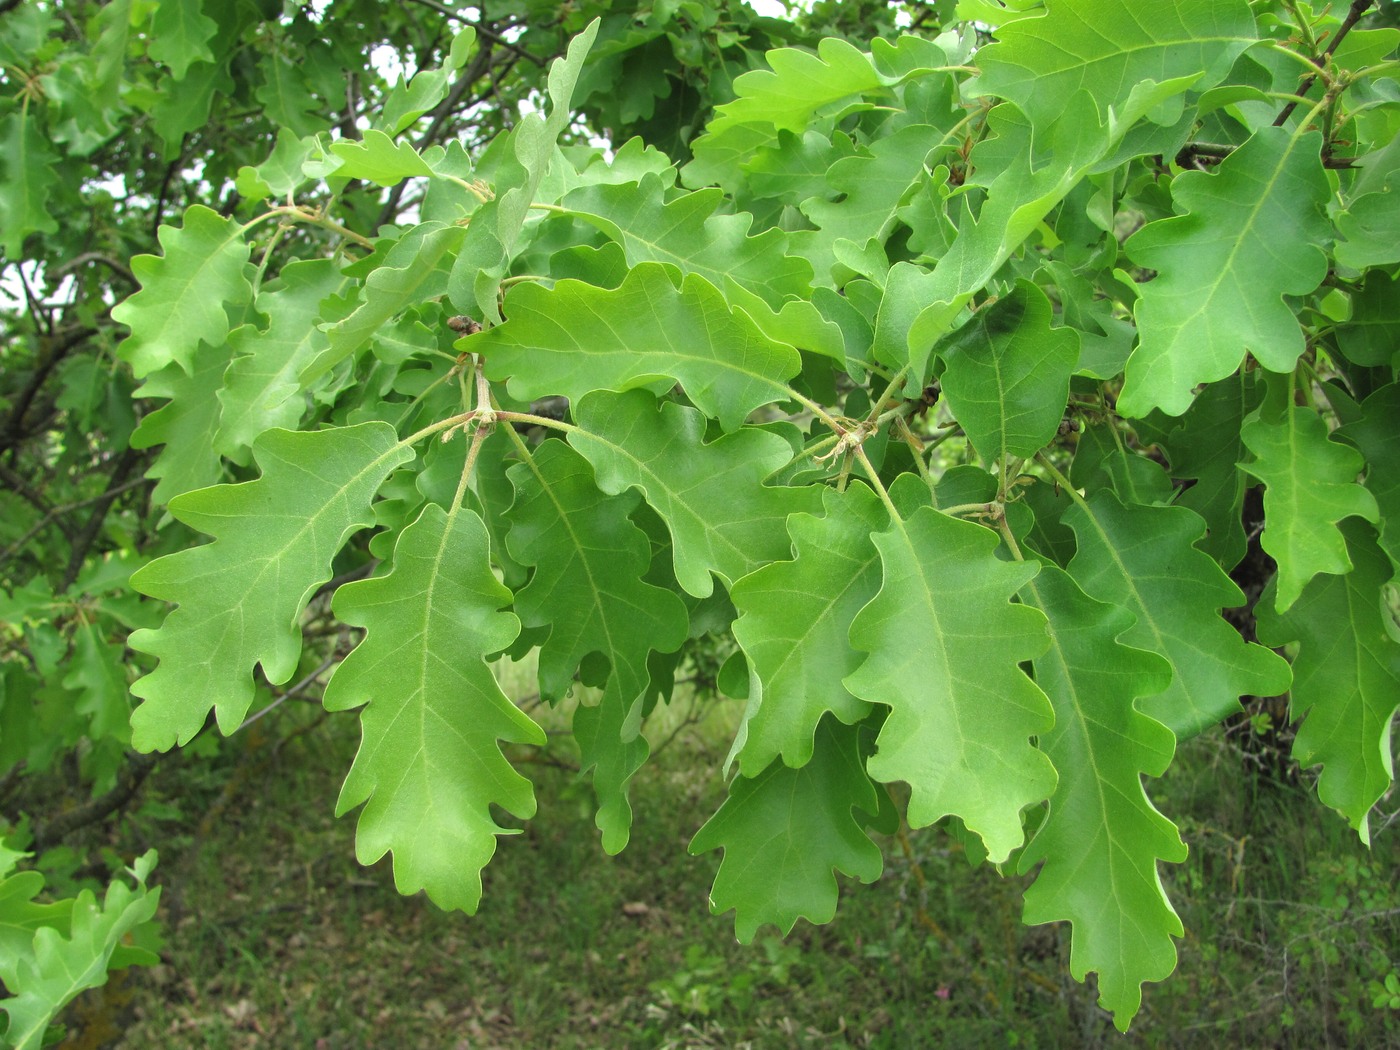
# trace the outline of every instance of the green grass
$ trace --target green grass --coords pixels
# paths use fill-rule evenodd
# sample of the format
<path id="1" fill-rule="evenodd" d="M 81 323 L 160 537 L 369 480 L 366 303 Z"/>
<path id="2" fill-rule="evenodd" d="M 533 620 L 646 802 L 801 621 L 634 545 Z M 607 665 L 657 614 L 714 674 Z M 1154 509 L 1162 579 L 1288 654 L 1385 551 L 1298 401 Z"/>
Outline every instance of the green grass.
<path id="1" fill-rule="evenodd" d="M 723 796 L 717 776 L 736 709 L 720 703 L 696 726 L 671 721 L 648 733 L 656 740 L 681 730 L 633 786 L 635 825 L 631 846 L 615 859 L 602 854 L 592 822 L 591 791 L 573 772 L 539 760 L 522 767 L 536 780 L 541 812 L 519 835 L 501 839 L 478 915 L 443 914 L 426 900 L 396 894 L 388 860 L 366 870 L 353 857 L 353 818 L 333 820 L 334 799 L 357 742 L 357 722 L 342 715 L 278 746 L 288 722 L 227 744 L 214 759 L 174 759 L 152 775 L 143 805 L 103 843 L 121 856 L 158 844 L 166 940 L 162 967 L 132 971 L 84 998 L 68 1018 L 73 1046 L 142 1048 L 355 1047 L 1304 1047 L 1400 1046 L 1396 1010 L 1372 1006 L 1373 990 L 1399 964 L 1400 920 L 1396 828 L 1381 832 L 1368 853 L 1335 815 L 1277 776 L 1244 777 L 1242 751 L 1217 735 L 1188 745 L 1168 779 L 1151 787 L 1163 810 L 1181 823 L 1192 857 L 1163 874 L 1188 930 L 1175 977 L 1145 990 L 1145 1006 L 1128 1037 L 1119 1037 L 1087 988 L 1068 978 L 1068 931 L 1019 924 L 1021 880 L 970 866 L 953 838 L 934 828 L 886 844 L 886 876 L 873 886 L 847 885 L 836 921 L 822 928 L 801 924 L 785 942 L 769 929 L 750 947 L 735 943 L 731 918 L 709 915 L 706 895 L 718 856 L 688 857 L 685 843 Z"/>

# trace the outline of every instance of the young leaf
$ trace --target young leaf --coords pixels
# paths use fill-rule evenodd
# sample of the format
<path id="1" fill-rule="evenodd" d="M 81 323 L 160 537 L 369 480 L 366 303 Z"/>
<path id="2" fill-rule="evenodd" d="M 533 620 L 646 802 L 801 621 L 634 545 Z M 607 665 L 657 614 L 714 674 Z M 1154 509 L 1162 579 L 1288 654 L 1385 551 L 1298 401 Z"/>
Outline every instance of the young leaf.
<path id="1" fill-rule="evenodd" d="M 759 296 L 775 309 L 789 299 L 810 293 L 812 270 L 807 261 L 787 254 L 787 236 L 780 230 L 771 228 L 753 237 L 749 233 L 753 220 L 748 214 L 721 214 L 717 210 L 724 195 L 718 190 L 702 190 L 665 200 L 664 181 L 660 175 L 647 174 L 637 183 L 587 185 L 568 194 L 561 204 L 579 218 L 598 228 L 623 248 L 629 267 L 646 262 L 663 263 L 678 269 L 681 274 L 696 274 L 721 289 L 729 279 Z"/>
<path id="2" fill-rule="evenodd" d="M 1048 298 L 1035 285 L 1023 280 L 1007 295 L 978 311 L 951 339 L 937 349 L 947 361 L 941 387 L 953 413 L 982 459 L 996 463 L 1004 456 L 1029 457 L 1052 440 L 1062 419 L 1069 392 L 1069 381 L 1079 353 L 1077 334 L 1070 328 L 1051 328 L 1052 310 Z"/>
<path id="3" fill-rule="evenodd" d="M 719 290 L 701 277 L 690 275 L 676 288 L 662 264 L 644 263 L 630 270 L 620 288 L 606 289 L 571 280 L 560 281 L 551 288 L 525 283 L 510 293 L 506 310 L 511 319 L 459 344 L 485 357 L 487 375 L 494 380 L 508 379 L 511 396 L 527 401 L 549 395 L 562 395 L 576 401 L 592 390 L 626 390 L 632 387 L 656 387 L 658 376 L 680 382 L 695 405 L 733 431 L 754 409 L 790 396 L 785 381 L 801 370 L 800 356 L 794 348 L 766 337 L 744 312 L 730 309 Z"/>
<path id="4" fill-rule="evenodd" d="M 1140 711 L 1166 725 L 1180 740 L 1189 738 L 1238 710 L 1239 695 L 1277 696 L 1288 689 L 1290 678 L 1286 662 L 1270 650 L 1246 641 L 1219 615 L 1221 609 L 1245 604 L 1245 596 L 1209 556 L 1194 546 L 1205 530 L 1200 516 L 1180 506 L 1125 506 L 1112 491 L 1102 489 L 1090 495 L 1087 506 L 1078 503 L 1065 514 L 1064 521 L 1076 534 L 1077 550 L 1068 573 L 1091 598 L 1127 609 L 1137 621 L 1119 637 L 1123 643 L 1164 656 L 1173 667 L 1172 685 L 1139 704 Z"/>
<path id="5" fill-rule="evenodd" d="M 410 143 L 395 141 L 381 131 L 371 129 L 366 131 L 361 141 L 338 141 L 331 144 L 330 151 L 343 162 L 334 172 L 338 176 L 363 179 L 385 187 L 395 186 L 405 178 L 434 175 L 432 169 Z"/>
<path id="6" fill-rule="evenodd" d="M 1376 544 L 1373 528 L 1349 518 L 1340 524 L 1354 568 L 1345 575 L 1316 576 L 1286 612 L 1278 612 L 1267 591 L 1258 606 L 1257 634 L 1266 644 L 1278 646 L 1297 641 L 1290 705 L 1292 721 L 1300 723 L 1292 753 L 1302 767 L 1323 766 L 1318 782 L 1319 799 L 1345 816 L 1365 844 L 1370 842 L 1368 813 L 1394 781 L 1391 728 L 1400 700 L 1400 645 L 1387 627 L 1382 588 L 1394 575 L 1394 566 Z"/>
<path id="7" fill-rule="evenodd" d="M 131 586 L 148 596 L 178 604 L 159 629 L 134 631 L 128 645 L 158 658 L 160 665 L 133 685 L 132 692 L 146 701 L 132 714 L 133 746 L 142 751 L 163 750 L 189 741 L 200 730 L 211 707 L 215 709 L 221 731 L 229 734 L 241 723 L 254 696 L 253 670 L 259 664 L 269 684 L 283 684 L 295 671 L 301 650 L 300 615 L 316 589 L 331 576 L 331 561 L 350 534 L 372 524 L 371 499 L 393 469 L 414 457 L 412 451 L 398 444 L 393 427 L 378 421 L 314 432 L 268 431 L 254 445 L 254 458 L 264 474 L 256 481 L 202 489 L 175 497 L 168 510 L 178 521 L 216 537 L 212 543 L 180 551 L 149 563 L 131 577 Z"/>
<path id="8" fill-rule="evenodd" d="M 1021 810 L 1051 795 L 1056 774 L 1045 754 L 1031 745 L 1030 737 L 1049 730 L 1054 718 L 1047 698 L 1018 665 L 1045 651 L 1045 616 L 1009 600 L 1038 570 L 1037 563 L 1008 563 L 996 558 L 997 536 L 985 527 L 939 513 L 927 505 L 927 490 L 918 479 L 906 474 L 894 494 L 901 511 L 888 528 L 872 536 L 884 566 L 881 591 L 857 614 L 850 631 L 850 644 L 869 655 L 844 684 L 856 696 L 891 708 L 867 768 L 879 782 L 907 781 L 912 789 L 907 816 L 911 827 L 925 826 L 953 814 L 981 837 L 993 862 L 1001 862 L 1023 841 Z"/>
<path id="9" fill-rule="evenodd" d="M 199 204 L 187 209 L 182 229 L 163 225 L 158 233 L 164 256 L 139 255 L 130 265 L 142 288 L 112 310 L 112 318 L 130 327 L 131 333 L 118 347 L 118 355 L 130 363 L 139 378 L 177 361 L 187 373 L 192 371 L 194 354 L 201 340 L 215 347 L 223 345 L 230 331 L 226 306 L 242 306 L 251 298 L 252 288 L 245 270 L 251 247 L 243 238 L 243 226 Z"/>
<path id="10" fill-rule="evenodd" d="M 879 800 L 860 756 L 858 727 L 843 725 L 827 718 L 818 726 L 809 762 L 796 770 L 776 760 L 754 778 L 738 776 L 731 784 L 728 798 L 692 839 L 688 851 L 694 855 L 721 848 L 725 852 L 709 897 L 714 914 L 734 909 L 738 940 L 749 944 L 760 926 L 771 922 L 786 936 L 800 917 L 822 924 L 834 917 L 839 897 L 836 869 L 869 884 L 882 873 L 882 855 L 853 814 L 857 808 L 874 816 Z"/>
<path id="11" fill-rule="evenodd" d="M 322 301 L 344 289 L 347 281 L 331 258 L 293 261 L 281 269 L 278 288 L 258 292 L 256 310 L 270 319 L 265 331 L 243 324 L 229 335 L 229 346 L 234 355 L 217 396 L 222 409 L 214 446 L 221 454 L 245 464 L 255 439 L 265 431 L 279 427 L 296 428 L 306 410 L 298 373 L 330 343 L 327 335 L 318 325 Z"/>
<path id="12" fill-rule="evenodd" d="M 368 704 L 361 716 L 363 741 L 337 803 L 338 816 L 365 802 L 357 827 L 356 856 L 368 866 L 392 850 L 396 888 L 406 895 L 422 890 L 440 907 L 474 913 L 481 897 L 481 871 L 495 852 L 497 834 L 508 833 L 497 825 L 489 807 L 496 804 L 523 819 L 536 812 L 532 786 L 503 757 L 498 741 L 545 745 L 545 733 L 505 697 L 484 658 L 509 646 L 521 629 L 515 615 L 500 611 L 513 597 L 490 571 L 488 533 L 472 511 L 429 504 L 399 536 L 388 575 L 345 585 L 334 595 L 333 612 L 348 624 L 366 629 L 366 636 L 338 668 L 325 689 L 324 706 L 334 712 Z"/>
<path id="13" fill-rule="evenodd" d="M 62 1008 L 82 991 L 105 984 L 111 959 L 123 949 L 123 941 L 131 932 L 154 918 L 160 900 L 160 888 L 148 889 L 145 882 L 156 861 L 156 850 L 149 850 L 129 870 L 136 884 L 132 889 L 119 880 L 110 883 L 100 907 L 91 890 L 82 890 L 73 902 L 68 936 L 47 925 L 35 931 L 32 954 L 17 959 L 13 973 L 3 975 L 11 997 L 0 1002 L 0 1008 L 10 1016 L 4 1039 L 17 1050 L 40 1050 L 46 1029 Z M 144 954 L 140 961 L 157 961 Z"/>
<path id="14" fill-rule="evenodd" d="M 750 665 L 749 707 L 737 752 L 742 772 L 752 778 L 778 757 L 789 766 L 802 767 L 812 757 L 813 735 L 826 711 L 847 725 L 861 720 L 871 708 L 841 684 L 864 659 L 848 645 L 850 625 L 858 612 L 879 591 L 881 579 L 879 556 L 869 536 L 887 525 L 889 516 L 869 488 L 855 483 L 845 490 L 823 489 L 824 517 L 794 513 L 786 523 L 793 542 L 794 560 L 770 563 L 735 583 L 730 596 L 739 613 L 732 630 Z"/>
<path id="15" fill-rule="evenodd" d="M 1257 414 L 1243 426 L 1240 438 L 1256 459 L 1239 466 L 1265 483 L 1263 547 L 1278 564 L 1276 596 L 1277 610 L 1282 614 L 1298 599 L 1307 583 L 1318 573 L 1344 574 L 1352 570 L 1346 543 L 1337 523 L 1354 515 L 1376 524 L 1380 513 L 1374 496 L 1355 481 L 1365 462 L 1356 450 L 1330 438 L 1326 423 L 1314 410 L 1289 404 L 1278 417 Z"/>
<path id="16" fill-rule="evenodd" d="M 1221 162 L 1215 173 L 1187 172 L 1173 182 L 1173 203 L 1182 214 L 1147 224 L 1127 241 L 1126 249 L 1136 264 L 1158 271 L 1154 279 L 1138 286 L 1140 297 L 1135 312 L 1141 343 L 1128 362 L 1118 411 L 1137 418 L 1156 408 L 1178 416 L 1190 405 L 1195 385 L 1223 379 L 1238 369 L 1246 351 L 1273 372 L 1291 372 L 1304 348 L 1303 330 L 1282 296 L 1311 293 L 1327 273 L 1326 245 L 1332 232 L 1321 211 L 1331 193 L 1320 158 L 1321 135 L 1264 127 Z"/>
<path id="17" fill-rule="evenodd" d="M 229 361 L 229 344 L 217 346 L 201 343 L 193 356 L 189 373 L 174 363 L 149 376 L 136 393 L 140 398 L 168 397 L 167 403 L 145 415 L 130 437 L 131 448 L 141 449 L 164 445 L 159 457 L 147 472 L 147 477 L 160 480 L 150 495 L 154 503 L 166 504 L 178 494 L 217 483 L 223 477 L 221 460 L 213 442 L 220 426 L 221 408 L 218 396 Z"/>
<path id="18" fill-rule="evenodd" d="M 793 450 L 783 438 L 767 431 L 747 427 L 704 444 L 704 417 L 698 412 L 671 402 L 660 404 L 644 390 L 618 395 L 601 392 L 588 395 L 577 406 L 578 429 L 570 433 L 569 442 L 593 464 L 600 489 L 615 494 L 635 485 L 666 523 L 672 537 L 676 579 L 692 595 L 705 598 L 713 591 L 712 571 L 730 584 L 767 562 L 786 557 L 790 550 L 784 523 L 789 513 L 815 510 L 821 499 L 816 489 L 764 485 L 763 480 L 791 460 Z"/>
<path id="19" fill-rule="evenodd" d="M 1158 655 L 1124 645 L 1118 640 L 1133 624 L 1131 613 L 1087 597 L 1064 571 L 1047 564 L 1021 591 L 1022 600 L 1047 616 L 1051 647 L 1033 662 L 1036 680 L 1055 706 L 1055 727 L 1041 735 L 1040 744 L 1060 775 L 1046 817 L 1018 861 L 1021 874 L 1044 862 L 1025 896 L 1024 922 L 1032 924 L 1063 920 L 1073 924 L 1070 971 L 1081 982 L 1090 970 L 1097 972 L 1100 1005 L 1114 1014 L 1115 1025 L 1123 1032 L 1140 1006 L 1142 982 L 1164 980 L 1176 966 L 1174 941 L 1184 930 L 1164 891 L 1157 870 L 1157 860 L 1183 862 L 1187 851 L 1175 826 L 1158 812 L 1144 792 L 1141 776 L 1161 776 L 1172 760 L 1176 743 L 1168 728 L 1137 710 L 1136 699 L 1159 693 L 1171 683 L 1172 667 Z"/>
<path id="20" fill-rule="evenodd" d="M 409 231 L 390 249 L 383 261 L 366 279 L 361 294 L 361 303 L 348 317 L 323 327 L 329 337 L 329 346 L 316 355 L 301 371 L 298 381 L 306 387 L 363 347 L 387 321 L 408 307 L 442 295 L 446 289 L 450 263 L 463 243 L 466 231 L 460 226 L 429 222 L 420 224 Z"/>

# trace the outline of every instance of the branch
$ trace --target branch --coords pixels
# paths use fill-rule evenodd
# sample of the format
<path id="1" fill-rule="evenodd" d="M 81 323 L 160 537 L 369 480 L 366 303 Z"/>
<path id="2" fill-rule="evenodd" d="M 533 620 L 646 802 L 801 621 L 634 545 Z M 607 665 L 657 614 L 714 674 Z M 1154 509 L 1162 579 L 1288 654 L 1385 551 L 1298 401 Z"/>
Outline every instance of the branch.
<path id="1" fill-rule="evenodd" d="M 86 252 L 81 254 L 54 270 L 54 274 L 60 276 L 74 270 L 81 265 L 87 262 L 99 262 L 133 285 L 138 283 L 132 271 L 122 263 L 98 252 Z"/>
<path id="2" fill-rule="evenodd" d="M 75 830 L 98 821 L 123 807 L 132 799 L 159 759 L 160 754 L 136 754 L 123 768 L 118 776 L 116 785 L 107 793 L 82 805 L 63 813 L 35 828 L 31 848 L 33 852 L 39 853 L 50 847 Z"/>
<path id="3" fill-rule="evenodd" d="M 1342 40 L 1372 5 L 1375 0 L 1353 0 L 1347 15 L 1325 50 L 1311 60 L 1320 70 L 1324 68 L 1327 60 L 1336 50 Z M 1275 127 L 1282 126 L 1297 106 L 1297 101 L 1292 101 L 1285 106 L 1273 123 Z M 1296 95 L 1305 96 L 1317 79 L 1317 72 L 1305 76 L 1300 83 Z"/>
<path id="4" fill-rule="evenodd" d="M 147 483 L 147 479 L 141 477 L 124 483 L 95 496 L 56 507 L 52 507 L 39 522 L 21 537 L 0 553 L 0 565 L 9 560 L 40 531 L 64 515 L 103 500 L 110 500 L 126 492 Z M 67 536 L 67 530 L 60 526 Z"/>
<path id="5" fill-rule="evenodd" d="M 49 344 L 48 352 L 37 364 L 26 387 L 15 400 L 3 432 L 0 436 L 0 450 L 12 448 L 23 438 L 23 421 L 33 401 L 53 370 L 75 346 L 98 331 L 94 328 L 82 326 L 70 330 L 52 339 L 41 337 Z"/>
<path id="6" fill-rule="evenodd" d="M 452 10 L 434 0 L 411 0 L 446 17 L 471 26 L 483 37 L 492 43 L 513 52 L 518 56 L 533 62 L 542 69 L 546 64 L 546 60 L 522 49 L 506 40 L 492 29 L 488 29 L 483 22 L 474 22 L 464 14 Z"/>
<path id="7" fill-rule="evenodd" d="M 109 479 L 108 489 L 94 501 L 95 505 L 86 523 L 75 538 L 67 566 L 57 589 L 58 593 L 66 592 L 80 573 L 89 551 L 101 530 L 111 505 L 119 495 L 129 487 L 123 484 L 128 474 L 140 463 L 144 456 L 143 452 L 129 448 L 122 453 Z"/>

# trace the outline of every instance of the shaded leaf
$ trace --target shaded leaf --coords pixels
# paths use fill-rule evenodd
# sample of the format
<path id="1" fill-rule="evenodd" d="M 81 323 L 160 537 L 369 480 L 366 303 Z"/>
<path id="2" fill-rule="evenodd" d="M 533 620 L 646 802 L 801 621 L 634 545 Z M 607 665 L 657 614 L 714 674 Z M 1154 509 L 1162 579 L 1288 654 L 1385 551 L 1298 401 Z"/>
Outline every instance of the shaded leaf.
<path id="1" fill-rule="evenodd" d="M 1331 439 L 1325 421 L 1311 408 L 1287 405 L 1279 417 L 1263 410 L 1244 424 L 1240 438 L 1255 458 L 1239 466 L 1265 483 L 1263 547 L 1279 565 L 1275 597 L 1278 612 L 1284 612 L 1297 600 L 1307 583 L 1318 573 L 1345 574 L 1353 569 L 1338 522 L 1354 514 L 1376 524 L 1380 516 L 1375 497 L 1355 481 L 1365 462 L 1354 448 Z"/>
<path id="2" fill-rule="evenodd" d="M 754 778 L 737 776 L 731 784 L 728 798 L 693 838 L 688 849 L 693 855 L 720 848 L 725 851 L 710 896 L 713 913 L 734 909 L 737 937 L 748 944 L 762 924 L 773 923 L 785 936 L 802 916 L 819 925 L 834 918 L 839 896 L 835 870 L 869 883 L 876 880 L 882 872 L 882 855 L 852 811 L 858 809 L 874 816 L 879 798 L 861 760 L 858 729 L 825 718 L 817 729 L 809 762 L 796 770 L 776 760 Z"/>
<path id="3" fill-rule="evenodd" d="M 577 714 L 575 723 L 597 721 L 587 736 L 596 740 L 607 730 L 620 735 L 649 683 L 648 654 L 675 651 L 687 639 L 687 608 L 675 593 L 642 581 L 651 561 L 651 542 L 627 517 L 640 499 L 634 490 L 610 497 L 597 489 L 589 462 L 563 442 L 550 441 L 508 472 L 516 491 L 507 543 L 516 561 L 535 568 L 529 583 L 515 594 L 515 611 L 526 628 L 549 628 L 548 638 L 540 645 L 539 674 L 541 696 L 552 703 L 570 691 L 581 661 L 594 653 L 606 658 L 608 671 L 598 714 Z M 616 853 L 625 845 L 630 817 L 625 798 L 610 798 L 599 784 L 599 822 L 606 851 Z M 600 761 L 601 739 L 591 748 L 585 747 L 585 765 Z M 623 793 L 627 777 L 615 777 L 617 794 Z"/>
<path id="4" fill-rule="evenodd" d="M 1123 644 L 1118 640 L 1133 624 L 1130 612 L 1089 598 L 1062 569 L 1048 565 L 1020 591 L 1023 600 L 1047 616 L 1051 648 L 1033 661 L 1037 683 L 1055 706 L 1055 727 L 1041 735 L 1040 744 L 1060 775 L 1047 815 L 1017 863 L 1022 874 L 1044 862 L 1025 896 L 1024 922 L 1034 924 L 1062 920 L 1072 923 L 1070 970 L 1077 981 L 1096 971 L 1100 1005 L 1113 1013 L 1116 1026 L 1124 1032 L 1141 1004 L 1141 983 L 1166 979 L 1177 964 L 1173 939 L 1183 936 L 1183 927 L 1161 885 L 1157 861 L 1183 862 L 1188 851 L 1175 826 L 1157 811 L 1143 790 L 1142 775 L 1161 776 L 1171 763 L 1176 743 L 1168 728 L 1137 710 L 1136 700 L 1162 691 L 1171 683 L 1172 669 L 1162 657 Z"/>
<path id="5" fill-rule="evenodd" d="M 1392 723 L 1400 701 L 1400 645 L 1387 627 L 1384 587 L 1394 576 L 1394 565 L 1376 545 L 1373 528 L 1351 518 L 1340 524 L 1354 568 L 1345 575 L 1318 575 L 1286 612 L 1278 613 L 1267 589 L 1257 611 L 1257 634 L 1266 644 L 1278 646 L 1297 641 L 1290 706 L 1293 722 L 1300 722 L 1292 753 L 1302 767 L 1323 766 L 1318 782 L 1318 798 L 1344 815 L 1365 844 L 1370 842 L 1368 815 L 1371 808 L 1391 786 L 1394 775 L 1391 740 Z"/>
<path id="6" fill-rule="evenodd" d="M 592 463 L 600 489 L 615 494 L 635 486 L 665 522 L 672 539 L 676 579 L 689 594 L 706 598 L 713 590 L 712 572 L 731 584 L 768 561 L 787 557 L 790 548 L 784 524 L 789 513 L 815 510 L 821 499 L 816 489 L 764 485 L 763 480 L 788 462 L 793 452 L 785 439 L 762 429 L 745 428 L 705 444 L 704 418 L 699 412 L 674 403 L 659 404 L 643 390 L 619 395 L 597 392 L 581 400 L 575 413 L 579 429 L 571 432 L 568 441 Z"/>
<path id="7" fill-rule="evenodd" d="M 1008 294 L 980 310 L 938 350 L 947 361 L 941 387 L 953 414 L 984 461 L 997 462 L 1004 456 L 1029 457 L 1053 440 L 1063 416 L 1069 392 L 1069 379 L 1079 355 L 1078 337 L 1071 328 L 1051 328 L 1052 310 L 1048 298 L 1035 285 L 1023 280 Z"/>
<path id="8" fill-rule="evenodd" d="M 739 614 L 733 625 L 733 634 L 750 661 L 749 707 L 736 749 L 742 771 L 751 778 L 776 758 L 793 767 L 805 766 L 812 754 L 814 732 L 826 711 L 847 725 L 857 722 L 869 712 L 869 705 L 851 694 L 842 683 L 864 659 L 848 645 L 849 628 L 858 611 L 880 590 L 881 576 L 879 557 L 869 535 L 887 525 L 888 514 L 870 489 L 856 483 L 843 492 L 823 489 L 824 517 L 796 513 L 787 520 L 795 560 L 770 563 L 738 581 L 729 593 Z"/>
<path id="9" fill-rule="evenodd" d="M 1286 691 L 1290 681 L 1286 662 L 1265 647 L 1246 642 L 1219 614 L 1221 609 L 1245 604 L 1245 596 L 1210 557 L 1193 545 L 1204 534 L 1204 521 L 1192 511 L 1176 506 L 1126 506 L 1109 490 L 1092 492 L 1086 505 L 1076 504 L 1063 517 L 1077 538 L 1077 553 L 1068 568 L 1071 576 L 1091 598 L 1127 609 L 1137 621 L 1119 636 L 1120 642 L 1166 657 L 1174 672 L 1170 687 L 1138 704 L 1139 710 L 1170 728 L 1179 739 L 1187 739 L 1239 710 L 1240 695 L 1276 696 Z"/>

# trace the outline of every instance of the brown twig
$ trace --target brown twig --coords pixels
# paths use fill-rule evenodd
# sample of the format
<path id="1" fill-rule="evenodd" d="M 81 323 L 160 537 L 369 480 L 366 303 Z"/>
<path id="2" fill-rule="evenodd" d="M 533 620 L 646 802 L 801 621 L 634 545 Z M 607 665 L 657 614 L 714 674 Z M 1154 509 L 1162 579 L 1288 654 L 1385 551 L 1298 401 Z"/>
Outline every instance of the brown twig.
<path id="1" fill-rule="evenodd" d="M 1321 70 L 1325 67 L 1328 59 L 1334 54 L 1342 40 L 1350 31 L 1376 0 L 1353 0 L 1347 15 L 1325 50 L 1310 60 Z M 1303 77 L 1296 92 L 1298 96 L 1304 97 L 1316 81 L 1318 73 L 1310 73 Z M 1296 101 L 1290 101 L 1273 122 L 1273 126 L 1278 127 L 1283 125 L 1298 105 Z"/>

